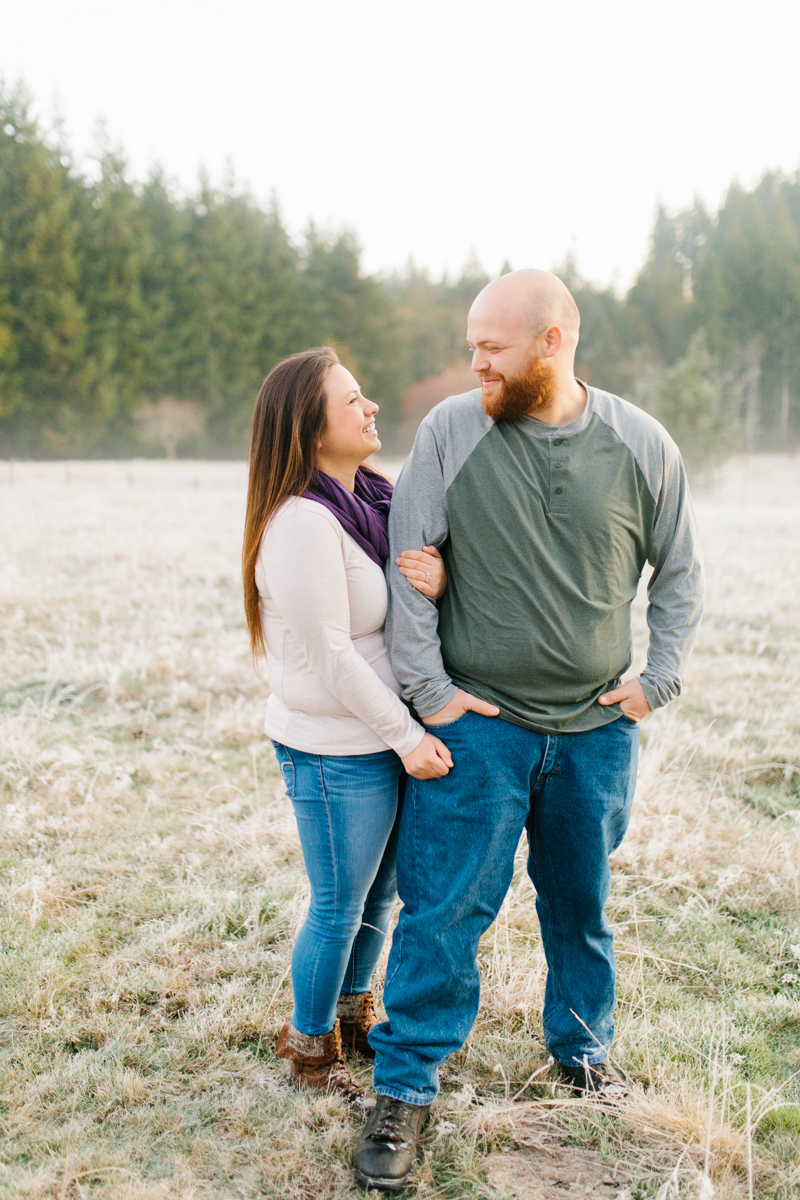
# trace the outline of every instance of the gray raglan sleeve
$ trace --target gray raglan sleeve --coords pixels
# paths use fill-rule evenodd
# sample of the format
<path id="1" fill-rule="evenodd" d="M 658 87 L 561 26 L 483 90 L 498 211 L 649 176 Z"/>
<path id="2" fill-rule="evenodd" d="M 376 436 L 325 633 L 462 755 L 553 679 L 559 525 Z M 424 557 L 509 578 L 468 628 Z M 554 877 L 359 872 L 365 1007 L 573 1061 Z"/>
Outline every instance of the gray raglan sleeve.
<path id="1" fill-rule="evenodd" d="M 443 460 L 432 423 L 425 421 L 420 428 L 411 453 L 400 475 L 393 497 L 389 522 L 390 553 L 387 568 L 389 600 L 386 624 L 386 639 L 391 664 L 405 698 L 421 717 L 430 716 L 445 706 L 457 691 L 444 668 L 438 631 L 438 610 L 436 604 L 413 587 L 396 566 L 395 560 L 403 550 L 421 550 L 424 545 L 442 546 L 449 535 Z"/>
<path id="2" fill-rule="evenodd" d="M 662 707 L 680 694 L 683 671 L 691 650 L 702 615 L 704 590 L 703 570 L 700 544 L 685 471 L 678 448 L 666 434 L 661 443 L 661 480 L 657 494 L 654 524 L 648 558 L 654 569 L 648 587 L 647 617 L 650 633 L 647 667 L 639 678 L 651 709 Z"/>

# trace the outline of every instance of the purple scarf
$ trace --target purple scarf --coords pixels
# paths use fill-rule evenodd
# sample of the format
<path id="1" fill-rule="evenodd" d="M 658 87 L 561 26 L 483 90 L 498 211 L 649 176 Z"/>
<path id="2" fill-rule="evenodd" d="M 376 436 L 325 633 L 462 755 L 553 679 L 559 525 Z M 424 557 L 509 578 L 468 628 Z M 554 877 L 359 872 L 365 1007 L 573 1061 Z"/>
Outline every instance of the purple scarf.
<path id="1" fill-rule="evenodd" d="M 384 567 L 389 552 L 388 533 L 388 520 L 393 486 L 387 479 L 360 466 L 356 472 L 354 493 L 350 491 L 329 475 L 316 471 L 309 487 L 303 494 L 304 498 L 318 502 L 330 511 L 337 519 L 345 530 L 377 565 Z"/>

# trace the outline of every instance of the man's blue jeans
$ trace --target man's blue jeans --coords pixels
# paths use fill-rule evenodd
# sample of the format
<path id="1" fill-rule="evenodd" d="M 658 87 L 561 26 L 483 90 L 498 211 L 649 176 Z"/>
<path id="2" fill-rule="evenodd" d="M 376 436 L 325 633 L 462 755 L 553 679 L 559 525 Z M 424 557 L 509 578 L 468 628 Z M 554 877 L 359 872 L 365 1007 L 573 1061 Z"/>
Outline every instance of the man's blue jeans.
<path id="1" fill-rule="evenodd" d="M 548 969 L 543 1018 L 545 1040 L 550 1054 L 563 1063 L 604 1061 L 613 1037 L 615 967 L 611 930 L 603 909 L 610 890 L 609 854 L 621 843 L 628 824 L 635 785 L 640 728 L 625 716 L 592 731 L 548 736 L 469 711 L 453 723 L 428 727 L 450 747 L 455 766 L 443 779 L 407 782 L 398 847 L 398 889 L 403 905 L 389 957 L 384 999 L 388 1019 L 371 1030 L 370 1041 L 376 1050 L 375 1085 L 377 1092 L 414 1104 L 428 1104 L 438 1092 L 438 1065 L 465 1042 L 478 1011 L 480 982 L 476 959 L 479 939 L 495 919 L 511 882 L 515 852 L 524 829 L 529 843 L 528 871 L 537 893 L 537 908 Z"/>
<path id="2" fill-rule="evenodd" d="M 396 896 L 396 862 L 398 791 L 402 773 L 401 761 L 393 751 L 347 756 L 324 756 L 298 751 L 273 741 L 276 755 L 295 813 L 304 859 L 311 886 L 310 910 L 295 943 L 291 965 L 294 1002 L 293 1025 L 306 1035 L 324 1035 L 334 1027 L 339 993 L 368 992 L 373 971 L 383 946 Z"/>

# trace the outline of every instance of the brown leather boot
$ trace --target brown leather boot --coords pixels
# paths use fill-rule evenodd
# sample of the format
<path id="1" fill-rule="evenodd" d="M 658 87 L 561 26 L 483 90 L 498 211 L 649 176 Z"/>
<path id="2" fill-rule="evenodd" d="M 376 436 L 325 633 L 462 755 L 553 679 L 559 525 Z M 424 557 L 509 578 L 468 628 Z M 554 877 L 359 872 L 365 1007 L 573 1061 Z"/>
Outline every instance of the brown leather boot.
<path id="1" fill-rule="evenodd" d="M 323 1036 L 304 1035 L 289 1023 L 283 1026 L 276 1047 L 277 1056 L 291 1061 L 291 1081 L 299 1088 L 311 1088 L 340 1095 L 349 1105 L 362 1111 L 369 1106 L 370 1102 L 363 1088 L 345 1067 L 343 1062 L 339 1021 L 331 1031 Z"/>
<path id="2" fill-rule="evenodd" d="M 337 1004 L 337 1014 L 341 1030 L 342 1044 L 345 1050 L 356 1051 L 369 1058 L 374 1058 L 374 1051 L 370 1045 L 367 1036 L 368 1032 L 379 1021 L 375 1011 L 373 992 L 340 995 Z"/>

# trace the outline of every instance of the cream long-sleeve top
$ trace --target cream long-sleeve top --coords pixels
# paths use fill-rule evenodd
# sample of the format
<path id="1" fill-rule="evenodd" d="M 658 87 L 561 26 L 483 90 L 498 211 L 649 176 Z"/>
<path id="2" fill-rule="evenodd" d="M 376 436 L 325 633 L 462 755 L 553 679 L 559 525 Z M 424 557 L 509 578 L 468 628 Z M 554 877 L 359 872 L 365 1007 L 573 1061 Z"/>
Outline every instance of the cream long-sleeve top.
<path id="1" fill-rule="evenodd" d="M 332 513 L 313 500 L 292 496 L 274 513 L 263 536 L 256 571 L 271 693 L 264 727 L 269 736 L 295 750 L 328 755 L 351 755 L 393 750 L 402 757 L 415 749 L 425 734 L 400 697 L 400 689 L 389 663 L 384 636 L 388 589 L 382 569 L 348 535 Z"/>

